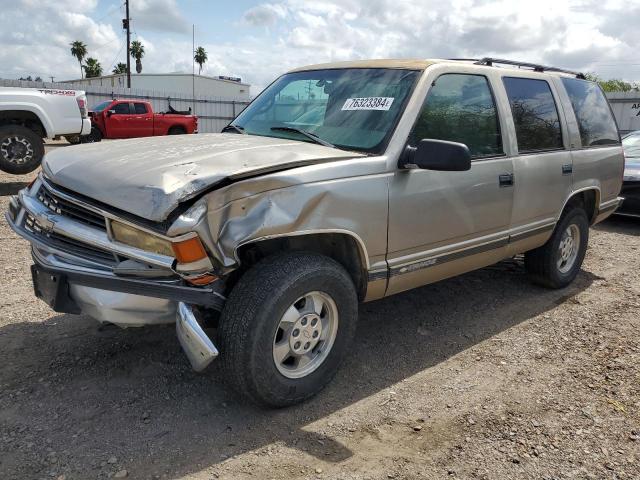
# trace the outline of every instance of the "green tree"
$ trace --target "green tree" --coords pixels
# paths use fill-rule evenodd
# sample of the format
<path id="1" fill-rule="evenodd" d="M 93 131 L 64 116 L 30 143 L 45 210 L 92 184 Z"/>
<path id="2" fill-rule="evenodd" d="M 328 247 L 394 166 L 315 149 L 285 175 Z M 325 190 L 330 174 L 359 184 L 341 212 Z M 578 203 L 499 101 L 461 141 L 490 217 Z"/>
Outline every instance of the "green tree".
<path id="1" fill-rule="evenodd" d="M 83 74 L 83 67 L 82 62 L 88 52 L 87 47 L 82 41 L 76 40 L 70 44 L 71 48 L 71 53 L 78 61 L 81 68 L 81 79 Z"/>
<path id="2" fill-rule="evenodd" d="M 115 74 L 122 74 L 126 73 L 126 64 L 121 62 L 120 62 L 113 68 L 112 73 Z"/>
<path id="3" fill-rule="evenodd" d="M 194 60 L 199 66 L 199 76 L 201 73 L 202 67 L 205 62 L 207 61 L 208 57 L 206 52 L 204 48 L 200 46 L 195 50 Z"/>
<path id="4" fill-rule="evenodd" d="M 605 80 L 601 78 L 595 74 L 586 74 L 587 80 L 598 82 L 599 84 L 605 92 L 623 92 L 636 91 L 640 90 L 640 84 L 636 82 L 632 83 L 619 79 L 611 79 Z"/>
<path id="5" fill-rule="evenodd" d="M 136 71 L 139 75 L 142 71 L 142 65 L 141 60 L 145 53 L 144 46 L 139 40 L 135 40 L 131 42 L 130 52 L 131 56 L 136 60 Z"/>
<path id="6" fill-rule="evenodd" d="M 90 78 L 99 77 L 102 75 L 103 71 L 102 67 L 97 59 L 90 57 L 86 60 L 84 67 L 85 73 L 86 78 Z"/>

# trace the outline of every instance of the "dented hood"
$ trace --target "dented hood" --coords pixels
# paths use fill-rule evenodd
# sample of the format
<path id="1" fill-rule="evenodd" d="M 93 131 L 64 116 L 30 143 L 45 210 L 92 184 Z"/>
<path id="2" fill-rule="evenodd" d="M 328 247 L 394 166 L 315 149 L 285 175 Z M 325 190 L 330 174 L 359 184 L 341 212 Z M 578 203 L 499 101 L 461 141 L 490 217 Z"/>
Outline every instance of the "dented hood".
<path id="1" fill-rule="evenodd" d="M 163 221 L 178 204 L 225 180 L 235 180 L 250 176 L 306 165 L 362 156 L 357 153 L 344 151 L 311 143 L 250 135 L 244 135 L 228 133 L 170 136 L 112 141 L 60 148 L 46 155 L 43 164 L 44 174 L 56 184 L 78 193 L 138 216 L 154 221 Z"/>

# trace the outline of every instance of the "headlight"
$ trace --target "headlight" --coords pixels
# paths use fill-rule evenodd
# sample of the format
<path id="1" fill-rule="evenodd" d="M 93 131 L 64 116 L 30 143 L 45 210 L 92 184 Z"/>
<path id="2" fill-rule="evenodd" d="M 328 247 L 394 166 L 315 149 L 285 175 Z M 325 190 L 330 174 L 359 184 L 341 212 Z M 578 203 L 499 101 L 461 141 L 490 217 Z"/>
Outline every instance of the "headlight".
<path id="1" fill-rule="evenodd" d="M 115 221 L 111 221 L 111 227 L 113 238 L 117 241 L 143 250 L 168 256 L 175 257 L 179 262 L 184 264 L 198 261 L 208 257 L 206 252 L 198 236 L 191 237 L 185 240 L 170 241 L 128 225 Z"/>
<path id="2" fill-rule="evenodd" d="M 161 238 L 125 224 L 115 221 L 111 221 L 111 227 L 114 239 L 124 244 L 144 250 L 164 255 L 173 257 L 174 253 L 170 242 Z"/>

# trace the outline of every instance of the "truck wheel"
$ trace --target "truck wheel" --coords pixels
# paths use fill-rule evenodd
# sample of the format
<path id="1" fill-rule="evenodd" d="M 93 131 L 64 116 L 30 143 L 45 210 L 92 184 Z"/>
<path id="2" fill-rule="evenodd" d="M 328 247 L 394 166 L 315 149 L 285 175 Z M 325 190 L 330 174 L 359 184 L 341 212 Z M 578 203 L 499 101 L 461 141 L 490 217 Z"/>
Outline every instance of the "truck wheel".
<path id="1" fill-rule="evenodd" d="M 186 134 L 186 130 L 184 128 L 180 127 L 171 127 L 168 131 L 168 135 L 179 135 Z"/>
<path id="2" fill-rule="evenodd" d="M 282 407 L 302 402 L 319 392 L 334 376 L 355 333 L 357 318 L 357 296 L 353 282 L 344 268 L 332 259 L 315 253 L 291 252 L 266 258 L 254 266 L 241 278 L 232 291 L 222 312 L 218 339 L 221 355 L 221 364 L 226 382 L 242 396 L 258 404 L 273 407 Z"/>
<path id="3" fill-rule="evenodd" d="M 545 287 L 555 289 L 564 288 L 574 280 L 580 269 L 586 252 L 589 233 L 589 223 L 585 210 L 580 207 L 574 207 L 563 213 L 551 237 L 543 246 L 525 253 L 525 267 L 533 282 Z"/>
<path id="4" fill-rule="evenodd" d="M 91 143 L 100 142 L 102 139 L 102 134 L 100 130 L 96 127 L 94 126 L 91 130 L 90 134 L 86 135 L 80 137 L 80 142 L 83 143 Z"/>
<path id="5" fill-rule="evenodd" d="M 26 127 L 19 125 L 7 125 L 0 127 L 0 170 L 13 174 L 25 174 L 31 172 L 40 166 L 41 161 L 44 155 L 44 144 L 42 138 L 32 130 Z"/>

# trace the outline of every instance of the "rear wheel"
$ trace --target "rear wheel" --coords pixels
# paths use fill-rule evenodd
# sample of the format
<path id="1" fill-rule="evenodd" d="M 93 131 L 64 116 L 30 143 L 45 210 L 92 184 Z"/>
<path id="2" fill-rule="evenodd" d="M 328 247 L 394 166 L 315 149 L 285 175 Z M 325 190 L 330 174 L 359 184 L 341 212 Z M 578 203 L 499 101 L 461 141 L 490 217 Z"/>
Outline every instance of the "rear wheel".
<path id="1" fill-rule="evenodd" d="M 13 174 L 25 174 L 33 171 L 39 166 L 44 155 L 44 143 L 41 137 L 32 130 L 26 127 L 19 125 L 8 125 L 0 127 L 0 170 Z"/>
<path id="2" fill-rule="evenodd" d="M 533 282 L 545 287 L 554 289 L 566 287 L 574 280 L 580 270 L 587 248 L 589 232 L 589 223 L 586 213 L 582 207 L 574 206 L 563 213 L 550 239 L 543 246 L 525 253 L 525 266 Z"/>
<path id="3" fill-rule="evenodd" d="M 240 279 L 228 299 L 220 319 L 219 340 L 222 367 L 226 381 L 238 393 L 256 403 L 273 407 L 281 407 L 301 402 L 318 393 L 334 376 L 341 361 L 348 352 L 348 348 L 355 332 L 357 317 L 357 296 L 352 280 L 342 266 L 330 258 L 318 254 L 298 252 L 283 254 L 268 258 L 257 264 Z"/>
<path id="4" fill-rule="evenodd" d="M 186 134 L 186 130 L 182 127 L 171 127 L 168 132 L 169 135 L 177 135 Z"/>

